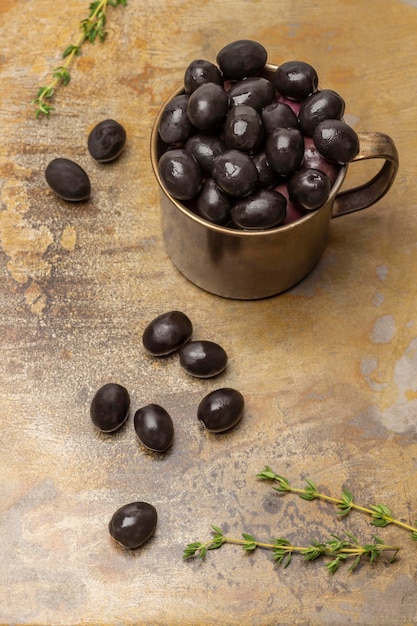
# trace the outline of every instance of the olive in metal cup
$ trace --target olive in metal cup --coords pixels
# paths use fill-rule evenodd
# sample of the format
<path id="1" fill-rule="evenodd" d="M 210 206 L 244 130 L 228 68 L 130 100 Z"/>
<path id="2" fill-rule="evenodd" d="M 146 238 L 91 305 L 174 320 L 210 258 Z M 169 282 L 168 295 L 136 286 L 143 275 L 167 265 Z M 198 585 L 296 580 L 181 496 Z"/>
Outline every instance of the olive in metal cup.
<path id="1" fill-rule="evenodd" d="M 182 89 L 170 95 L 154 122 L 151 137 L 151 162 L 159 186 L 162 233 L 166 250 L 176 268 L 194 284 L 209 292 L 226 298 L 246 300 L 258 299 L 276 295 L 287 290 L 297 284 L 311 272 L 321 258 L 326 245 L 331 220 L 342 215 L 367 208 L 382 198 L 388 191 L 394 181 L 398 168 L 398 153 L 394 142 L 388 135 L 377 132 L 358 132 L 360 149 L 353 161 L 380 159 L 385 161 L 377 174 L 363 185 L 341 192 L 341 188 L 346 176 L 348 165 L 342 165 L 325 204 L 320 208 L 291 223 L 263 231 L 240 231 L 210 223 L 195 214 L 179 201 L 172 197 L 165 187 L 158 173 L 158 161 L 164 147 L 159 137 L 158 129 L 162 113 L 167 103 L 176 95 L 183 93 Z M 277 66 L 267 64 L 262 75 L 271 80 Z"/>

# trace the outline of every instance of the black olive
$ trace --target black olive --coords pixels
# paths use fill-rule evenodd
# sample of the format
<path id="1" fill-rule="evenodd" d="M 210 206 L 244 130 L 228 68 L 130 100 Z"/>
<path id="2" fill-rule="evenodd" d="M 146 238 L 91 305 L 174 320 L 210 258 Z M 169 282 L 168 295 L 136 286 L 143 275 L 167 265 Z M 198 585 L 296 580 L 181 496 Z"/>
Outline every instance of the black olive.
<path id="1" fill-rule="evenodd" d="M 143 445 L 150 450 L 157 452 L 165 452 L 171 446 L 174 435 L 174 428 L 172 420 L 169 414 L 162 406 L 155 404 L 149 404 L 137 410 L 134 416 L 134 426 L 136 434 Z"/>
<path id="2" fill-rule="evenodd" d="M 214 391 L 205 396 L 198 406 L 197 413 L 197 417 L 207 430 L 211 432 L 218 433 L 228 430 L 237 424 L 242 417 L 245 403 L 243 395 L 237 390 L 230 388 L 222 388 Z"/>
<path id="3" fill-rule="evenodd" d="M 193 330 L 192 324 L 189 318 L 183 312 L 174 310 L 169 312 L 164 313 L 158 316 L 148 324 L 143 333 L 142 340 L 145 350 L 153 356 L 163 356 L 171 353 L 177 350 L 190 340 Z"/>
<path id="4" fill-rule="evenodd" d="M 243 39 L 229 43 L 220 50 L 217 55 L 216 60 L 225 79 L 230 80 L 240 80 L 246 77 L 257 75 L 263 68 L 267 60 L 267 51 L 261 44 L 255 41 Z"/>
<path id="5" fill-rule="evenodd" d="M 283 96 L 297 101 L 302 100 L 317 90 L 318 84 L 318 76 L 316 70 L 310 64 L 300 61 L 290 61 L 282 64 L 278 67 L 273 77 L 273 83 L 278 92 Z"/>
<path id="6" fill-rule="evenodd" d="M 229 221 L 230 215 L 230 209 L 232 204 L 231 197 L 220 189 L 213 179 L 209 178 L 205 180 L 205 181 L 196 202 L 195 209 L 195 213 L 204 219 L 212 223 L 220 225 L 225 225 Z"/>
<path id="7" fill-rule="evenodd" d="M 109 523 L 109 531 L 112 538 L 123 547 L 131 549 L 139 547 L 152 537 L 155 531 L 157 523 L 157 512 L 154 506 L 146 502 L 139 501 L 127 504 L 119 508 L 113 515 Z"/>
<path id="8" fill-rule="evenodd" d="M 276 186 L 285 180 L 285 179 L 278 174 L 270 164 L 266 157 L 265 152 L 260 152 L 253 156 L 252 160 L 256 167 L 258 174 L 258 183 L 259 187 L 267 189 L 272 188 Z"/>
<path id="9" fill-rule="evenodd" d="M 342 119 L 345 108 L 345 103 L 341 96 L 334 91 L 330 90 L 321 90 L 308 96 L 301 105 L 298 116 L 300 123 L 301 129 L 305 135 L 312 136 L 315 128 L 317 124 L 327 119 Z"/>
<path id="10" fill-rule="evenodd" d="M 126 132 L 123 126 L 115 120 L 110 119 L 106 119 L 95 126 L 90 133 L 88 137 L 88 149 L 92 157 L 99 162 L 106 162 L 111 161 L 117 158 L 123 150 L 126 140 Z"/>
<path id="11" fill-rule="evenodd" d="M 204 175 L 210 176 L 212 171 L 214 159 L 220 154 L 226 150 L 226 146 L 221 138 L 215 136 L 202 134 L 197 134 L 190 137 L 185 144 L 185 149 L 192 154 L 197 161 Z"/>
<path id="12" fill-rule="evenodd" d="M 307 210 L 315 210 L 322 206 L 329 196 L 331 185 L 329 177 L 322 171 L 314 169 L 301 169 L 292 176 L 288 182 L 288 192 L 290 200 L 298 207 Z"/>
<path id="13" fill-rule="evenodd" d="M 220 70 L 212 63 L 206 60 L 198 59 L 190 63 L 185 72 L 184 79 L 184 85 L 186 93 L 190 94 L 202 84 L 209 82 L 215 83 L 219 85 L 223 85 L 223 79 Z"/>
<path id="14" fill-rule="evenodd" d="M 228 93 L 229 93 L 230 102 L 232 106 L 237 106 L 244 105 L 252 107 L 259 111 L 272 102 L 275 95 L 275 90 L 273 84 L 266 78 L 256 76 L 254 77 L 246 78 L 234 84 Z"/>
<path id="15" fill-rule="evenodd" d="M 268 134 L 272 133 L 277 128 L 299 128 L 299 122 L 296 115 L 289 105 L 282 102 L 273 102 L 264 108 L 261 113 L 261 117 L 265 132 Z"/>
<path id="16" fill-rule="evenodd" d="M 232 208 L 230 214 L 231 221 L 233 225 L 239 228 L 247 230 L 263 230 L 279 226 L 284 220 L 286 216 L 286 198 L 280 193 L 274 190 L 261 189 L 238 201 Z"/>
<path id="17" fill-rule="evenodd" d="M 98 390 L 93 398 L 90 408 L 90 415 L 94 426 L 102 432 L 109 433 L 114 431 L 121 427 L 126 420 L 128 416 L 130 404 L 130 397 L 126 388 L 116 383 L 107 383 Z"/>
<path id="18" fill-rule="evenodd" d="M 233 107 L 229 112 L 226 118 L 223 128 L 224 141 L 228 149 L 235 149 L 250 154 L 256 153 L 261 147 L 264 135 L 261 118 L 257 111 L 251 106 L 242 105 Z"/>
<path id="19" fill-rule="evenodd" d="M 224 349 L 217 343 L 209 341 L 192 341 L 182 347 L 179 352 L 180 364 L 187 373 L 196 377 L 207 378 L 215 376 L 222 372 L 226 368 L 228 357 Z"/>
<path id="20" fill-rule="evenodd" d="M 227 113 L 229 106 L 229 97 L 223 87 L 215 83 L 202 83 L 189 97 L 187 108 L 187 115 L 193 125 L 199 129 L 204 130 L 216 128 L 224 119 Z"/>
<path id="21" fill-rule="evenodd" d="M 200 190 L 202 183 L 202 172 L 194 156 L 186 150 L 182 148 L 169 150 L 162 155 L 159 160 L 158 167 L 159 174 L 168 192 L 175 198 L 181 200 L 189 200 L 197 196 Z"/>
<path id="22" fill-rule="evenodd" d="M 55 193 L 61 198 L 68 201 L 82 201 L 87 200 L 90 196 L 91 190 L 89 178 L 83 168 L 76 163 L 66 158 L 55 158 L 48 165 L 45 172 L 45 177 L 48 184 Z"/>
<path id="23" fill-rule="evenodd" d="M 267 159 L 276 172 L 282 176 L 288 176 L 298 170 L 303 160 L 304 154 L 304 139 L 302 133 L 298 130 L 294 128 L 277 128 L 268 137 L 265 147 L 265 151 Z"/>
<path id="24" fill-rule="evenodd" d="M 161 115 L 159 126 L 159 134 L 162 141 L 169 145 L 182 144 L 192 135 L 195 130 L 187 115 L 187 107 L 189 98 L 189 94 L 180 94 L 171 99 L 165 107 Z"/>
<path id="25" fill-rule="evenodd" d="M 358 137 L 355 131 L 348 125 L 340 120 L 325 120 L 317 125 L 314 130 L 313 137 L 314 142 L 321 156 L 333 163 L 343 164 L 349 162 L 358 154 L 360 146 Z"/>
<path id="26" fill-rule="evenodd" d="M 242 197 L 252 192 L 258 184 L 258 175 L 256 167 L 248 155 L 238 150 L 232 149 L 226 151 L 215 158 L 212 173 L 212 177 L 221 189 L 232 196 Z"/>

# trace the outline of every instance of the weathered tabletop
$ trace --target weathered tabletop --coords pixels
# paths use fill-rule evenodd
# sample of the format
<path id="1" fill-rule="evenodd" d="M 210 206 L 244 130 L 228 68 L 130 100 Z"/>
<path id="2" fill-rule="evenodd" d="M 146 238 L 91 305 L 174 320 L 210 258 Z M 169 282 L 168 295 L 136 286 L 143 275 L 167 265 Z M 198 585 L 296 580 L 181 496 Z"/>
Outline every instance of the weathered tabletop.
<path id="1" fill-rule="evenodd" d="M 50 119 L 36 120 L 30 101 L 60 62 L 60 53 L 73 39 L 89 5 L 79 0 L 1 0 L 0 198 L 1 343 L 0 622 L 6 624 L 326 624 L 401 625 L 417 623 L 417 546 L 407 532 L 394 526 L 377 530 L 358 512 L 342 520 L 331 505 L 278 495 L 255 475 L 268 464 L 298 487 L 309 477 L 326 493 L 338 495 L 347 487 L 361 504 L 389 504 L 398 518 L 411 524 L 417 517 L 417 308 L 416 99 L 417 7 L 416 0 L 320 1 L 129 0 L 128 6 L 108 10 L 108 41 L 86 47 L 73 66 L 71 83 L 58 91 Z M 150 127 L 162 102 L 181 81 L 185 67 L 195 58 L 214 60 L 219 48 L 235 38 L 254 38 L 265 45 L 272 63 L 298 58 L 314 64 L 323 84 L 343 94 L 349 122 L 361 131 L 382 131 L 393 137 L 400 154 L 400 171 L 391 192 L 374 207 L 333 221 L 328 247 L 318 266 L 304 282 L 281 296 L 254 302 L 228 301 L 199 290 L 177 272 L 164 251 L 160 228 L 158 191 L 149 160 Z M 297 556 L 286 570 L 275 565 L 269 551 L 246 555 L 232 544 L 209 554 L 205 562 L 181 560 L 184 546 L 191 541 L 209 539 L 211 523 L 238 537 L 245 531 L 265 540 L 281 535 L 300 545 L 350 531 L 367 543 L 375 530 L 383 540 L 403 546 L 396 563 L 365 564 L 351 575 L 346 565 L 331 577 L 322 562 L 307 563 Z M 195 380 L 183 373 L 175 356 L 158 361 L 144 354 L 140 335 L 154 316 L 171 309 L 184 310 L 194 322 L 194 336 L 220 342 L 230 355 L 228 369 L 218 380 Z M 114 436 L 99 436 L 91 422 L 88 409 L 94 392 L 107 381 L 118 381 L 130 390 L 133 411 L 150 402 L 161 403 L 171 414 L 176 427 L 173 450 L 161 457 L 143 452 L 134 435 L 132 419 Z M 135 499 L 154 503 L 160 516 L 155 537 L 135 553 L 122 551 L 110 539 L 106 525 L 116 508 Z M 219 386 L 234 386 L 246 396 L 246 412 L 239 426 L 221 437 L 202 432 L 195 410 L 203 395 Z M 44 168 L 56 155 L 76 159 L 89 173 L 93 190 L 90 203 L 73 205 L 57 199 L 45 184 Z M 116 163 L 98 166 L 87 154 L 86 137 L 95 124 L 108 116 L 122 122 L 128 133 L 127 149 Z M 365 173 L 352 165 L 348 177 L 359 179 Z"/>

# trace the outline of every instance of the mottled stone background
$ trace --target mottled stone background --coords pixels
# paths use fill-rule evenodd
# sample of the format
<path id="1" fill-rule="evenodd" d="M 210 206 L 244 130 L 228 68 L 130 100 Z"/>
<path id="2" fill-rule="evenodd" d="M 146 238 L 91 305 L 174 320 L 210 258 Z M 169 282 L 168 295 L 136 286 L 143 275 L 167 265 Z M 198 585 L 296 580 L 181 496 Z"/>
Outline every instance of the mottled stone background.
<path id="1" fill-rule="evenodd" d="M 417 517 L 417 306 L 416 100 L 417 6 L 412 0 L 300 0 L 296 2 L 281 0 L 129 0 L 127 8 L 109 9 L 107 43 L 85 47 L 73 67 L 71 84 L 57 93 L 51 119 L 36 120 L 30 101 L 60 61 L 60 52 L 77 37 L 78 21 L 85 16 L 89 3 L 79 0 L 0 0 L 0 42 L 0 280 L 1 340 L 0 624 L 97 624 L 242 625 L 315 624 L 408 625 L 417 623 L 417 545 L 406 532 L 392 526 L 378 531 L 383 540 L 403 546 L 398 560 L 389 566 L 385 560 L 350 575 L 344 567 L 332 578 L 320 562 L 306 563 L 297 556 L 286 570 L 275 566 L 269 552 L 246 555 L 234 545 L 209 554 L 206 562 L 182 562 L 184 544 L 210 537 L 210 524 L 222 526 L 231 536 L 250 531 L 262 540 L 281 535 L 299 544 L 349 530 L 369 542 L 374 530 L 358 512 L 341 520 L 331 506 L 278 494 L 254 477 L 267 463 L 297 486 L 309 476 L 327 493 L 337 494 L 348 487 L 362 504 L 388 503 L 397 517 L 411 524 Z M 175 270 L 164 250 L 159 223 L 158 191 L 149 160 L 149 140 L 153 120 L 164 99 L 181 83 L 185 67 L 196 57 L 214 61 L 219 48 L 236 38 L 252 38 L 264 43 L 274 64 L 296 58 L 315 64 L 322 84 L 341 93 L 347 102 L 347 120 L 360 131 L 383 131 L 395 139 L 402 165 L 391 193 L 369 210 L 333 220 L 327 252 L 306 281 L 281 296 L 258 302 L 227 301 L 195 288 Z M 229 353 L 229 369 L 217 380 L 197 381 L 182 373 L 176 356 L 156 361 L 142 352 L 141 331 L 153 317 L 174 307 L 187 312 L 194 323 L 195 337 L 219 341 Z M 163 404 L 176 423 L 173 450 L 161 458 L 144 452 L 134 437 L 132 419 L 112 437 L 96 433 L 89 418 L 90 400 L 98 387 L 111 380 L 125 384 L 132 396 L 132 412 L 149 401 Z M 155 504 L 160 517 L 155 537 L 140 550 L 128 553 L 112 544 L 106 526 L 116 508 L 138 498 Z M 245 417 L 236 429 L 219 437 L 203 432 L 196 421 L 196 408 L 203 395 L 219 386 L 236 386 L 246 397 Z M 44 169 L 56 155 L 76 159 L 89 173 L 93 190 L 90 202 L 76 206 L 57 199 L 45 184 Z M 109 116 L 124 124 L 128 135 L 127 149 L 116 163 L 100 166 L 87 155 L 86 138 L 93 125 Z M 347 184 L 367 179 L 363 164 L 350 167 Z"/>

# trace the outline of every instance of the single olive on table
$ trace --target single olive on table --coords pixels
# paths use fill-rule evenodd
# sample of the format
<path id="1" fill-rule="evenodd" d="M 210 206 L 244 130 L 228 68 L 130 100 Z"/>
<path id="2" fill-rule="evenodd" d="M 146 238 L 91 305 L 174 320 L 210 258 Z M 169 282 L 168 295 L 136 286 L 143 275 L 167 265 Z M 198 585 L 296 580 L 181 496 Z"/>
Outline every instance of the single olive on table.
<path id="1" fill-rule="evenodd" d="M 142 342 L 145 349 L 148 353 L 154 356 L 164 356 L 176 351 L 189 341 L 192 335 L 193 329 L 192 323 L 187 315 L 180 311 L 173 310 L 159 315 L 148 324 L 142 334 Z"/>
<path id="2" fill-rule="evenodd" d="M 115 120 L 110 119 L 106 119 L 96 125 L 89 134 L 87 144 L 89 152 L 94 159 L 100 162 L 107 162 L 115 160 L 121 153 L 124 148 L 126 140 L 126 132 L 123 126 Z"/>
<path id="3" fill-rule="evenodd" d="M 243 414 L 245 403 L 243 395 L 235 389 L 226 387 L 215 390 L 206 395 L 201 401 L 198 407 L 197 414 L 198 419 L 208 432 L 219 433 L 224 432 L 235 426 L 241 419 Z"/>
<path id="4" fill-rule="evenodd" d="M 150 450 L 156 452 L 165 452 L 172 444 L 174 436 L 174 427 L 173 422 L 168 412 L 161 406 L 157 404 L 149 404 L 137 410 L 134 416 L 134 427 L 137 437 L 144 446 Z"/>
<path id="5" fill-rule="evenodd" d="M 208 378 L 216 376 L 226 369 L 228 358 L 226 351 L 218 344 L 214 342 L 205 340 L 195 341 L 191 341 L 183 346 L 179 351 L 179 356 L 180 364 L 187 373 L 198 378 Z"/>
<path id="6" fill-rule="evenodd" d="M 57 196 L 64 200 L 72 202 L 81 202 L 89 199 L 91 191 L 91 187 L 89 177 L 82 167 L 70 159 L 60 157 L 52 160 L 47 166 L 45 173 L 46 180 L 51 189 L 55 192 Z"/>
<path id="7" fill-rule="evenodd" d="M 158 173 L 163 185 L 173 198 L 182 201 L 185 207 L 207 221 L 233 230 L 265 230 L 277 228 L 321 207 L 326 203 L 341 166 L 355 158 L 359 150 L 359 142 L 356 132 L 342 120 L 346 102 L 333 90 L 320 90 L 317 71 L 308 63 L 296 60 L 285 62 L 277 66 L 272 76 L 270 69 L 266 72 L 267 52 L 260 43 L 250 40 L 239 40 L 226 45 L 217 55 L 216 64 L 200 59 L 191 62 L 184 73 L 184 92 L 173 97 L 166 105 L 160 117 L 158 131 L 162 143 L 158 159 Z M 242 211 L 242 200 L 253 195 L 258 199 L 249 219 L 235 219 Z M 299 171 L 319 170 L 316 187 L 312 184 L 314 173 L 299 175 Z M 260 193 L 267 188 L 275 193 Z"/>
<path id="8" fill-rule="evenodd" d="M 124 548 L 133 549 L 137 548 L 142 545 L 153 536 L 157 525 L 157 512 L 155 508 L 152 504 L 141 501 L 137 501 L 122 506 L 114 513 L 109 523 L 109 531 L 112 538 Z"/>
<path id="9" fill-rule="evenodd" d="M 107 433 L 113 432 L 120 428 L 128 418 L 130 403 L 130 397 L 126 388 L 118 383 L 107 383 L 100 388 L 95 394 L 91 403 L 90 410 L 90 416 L 95 427 L 102 432 Z"/>

